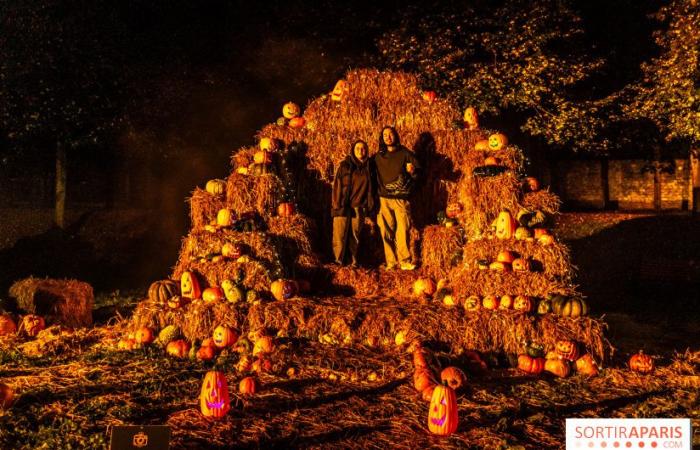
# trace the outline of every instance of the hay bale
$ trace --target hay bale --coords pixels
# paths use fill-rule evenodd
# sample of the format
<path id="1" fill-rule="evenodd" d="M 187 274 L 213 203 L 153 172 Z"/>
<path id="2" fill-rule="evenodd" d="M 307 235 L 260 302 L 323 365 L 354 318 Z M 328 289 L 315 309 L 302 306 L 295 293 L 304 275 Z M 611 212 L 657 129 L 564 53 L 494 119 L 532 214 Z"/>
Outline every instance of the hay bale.
<path id="1" fill-rule="evenodd" d="M 280 269 L 272 267 L 266 267 L 263 261 L 254 261 L 241 263 L 233 261 L 225 260 L 216 262 L 206 261 L 190 261 L 180 258 L 171 275 L 171 279 L 179 279 L 184 271 L 191 271 L 196 274 L 203 287 L 214 286 L 221 286 L 222 281 L 227 279 L 236 280 L 242 272 L 243 276 L 242 285 L 247 289 L 254 289 L 258 291 L 267 292 L 273 279 L 273 273 Z M 279 278 L 275 276 L 274 279 Z"/>
<path id="2" fill-rule="evenodd" d="M 448 228 L 444 226 L 433 225 L 424 228 L 421 247 L 422 249 L 422 266 L 426 273 L 437 279 L 446 277 L 451 269 L 462 261 L 462 249 L 464 245 L 464 241 L 462 233 L 458 227 L 452 227 Z"/>
<path id="3" fill-rule="evenodd" d="M 478 260 L 496 261 L 499 252 L 506 250 L 517 253 L 520 257 L 532 259 L 537 271 L 543 273 L 547 278 L 563 282 L 571 282 L 574 272 L 570 259 L 570 253 L 568 247 L 559 242 L 548 245 L 542 245 L 535 241 L 530 241 L 510 239 L 505 240 L 497 239 L 481 239 L 469 243 L 463 248 L 464 264 L 471 268 L 475 268 Z"/>
<path id="4" fill-rule="evenodd" d="M 559 198 L 548 190 L 540 190 L 535 192 L 529 192 L 524 195 L 521 202 L 524 209 L 534 211 L 539 210 L 548 214 L 557 214 L 561 206 L 561 202 Z"/>
<path id="5" fill-rule="evenodd" d="M 289 256 L 291 259 L 296 260 L 298 256 L 303 255 L 319 259 L 313 242 L 317 241 L 318 237 L 316 226 L 313 220 L 307 216 L 298 213 L 288 217 L 282 217 L 278 216 L 272 217 L 267 221 L 268 231 L 271 235 L 275 237 L 282 253 Z"/>
<path id="6" fill-rule="evenodd" d="M 75 280 L 40 279 L 31 277 L 15 282 L 10 288 L 9 293 L 16 301 L 19 308 L 29 314 L 35 314 L 43 316 L 48 323 L 55 324 L 60 324 L 70 327 L 85 327 L 93 325 L 92 313 L 94 302 L 93 288 L 87 283 Z"/>
<path id="7" fill-rule="evenodd" d="M 283 191 L 283 186 L 281 181 L 277 175 L 273 174 L 265 174 L 258 176 L 244 175 L 233 172 L 227 179 L 226 198 L 226 207 L 230 208 L 237 214 L 242 214 L 248 212 L 257 212 L 264 217 L 270 217 L 276 214 L 276 209 L 281 199 L 281 195 Z"/>
<path id="8" fill-rule="evenodd" d="M 544 298 L 551 294 L 560 294 L 566 296 L 573 296 L 578 295 L 574 287 L 566 283 L 549 279 L 544 274 L 531 272 L 503 272 L 491 270 L 481 270 L 462 267 L 451 270 L 449 276 L 450 284 L 459 298 L 465 298 L 471 295 L 477 295 L 481 297 L 488 295 L 502 296 L 507 295 L 522 295 L 540 298 Z"/>
<path id="9" fill-rule="evenodd" d="M 501 210 L 508 210 L 515 215 L 519 209 L 518 198 L 520 183 L 515 173 L 509 170 L 498 176 L 483 178 L 475 177 L 470 173 L 463 176 L 458 185 L 458 201 L 464 205 L 463 212 L 460 217 L 460 221 L 464 226 L 470 239 L 480 238 L 489 228 L 491 223 Z"/>
<path id="10" fill-rule="evenodd" d="M 263 232 L 241 232 L 228 229 L 219 229 L 215 232 L 201 231 L 194 231 L 183 239 L 179 259 L 185 262 L 196 262 L 210 254 L 220 254 L 225 243 L 236 243 L 242 246 L 246 255 L 263 262 L 269 267 L 275 267 L 278 263 L 278 251 L 273 237 Z"/>
<path id="11" fill-rule="evenodd" d="M 196 187 L 188 201 L 190 205 L 190 216 L 193 230 L 201 230 L 207 225 L 216 220 L 217 214 L 219 210 L 225 207 L 225 199 L 221 196 L 215 196 L 200 188 Z"/>

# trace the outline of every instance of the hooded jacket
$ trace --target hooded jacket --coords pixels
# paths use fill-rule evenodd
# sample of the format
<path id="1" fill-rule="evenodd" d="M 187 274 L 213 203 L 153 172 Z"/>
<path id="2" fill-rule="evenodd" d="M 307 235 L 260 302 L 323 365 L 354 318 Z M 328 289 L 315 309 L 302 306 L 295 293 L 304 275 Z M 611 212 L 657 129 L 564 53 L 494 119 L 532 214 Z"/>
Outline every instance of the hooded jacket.
<path id="1" fill-rule="evenodd" d="M 364 208 L 368 213 L 374 209 L 373 182 L 373 177 L 370 171 L 370 157 L 362 163 L 356 158 L 352 149 L 349 154 L 340 164 L 336 172 L 333 184 L 332 195 L 332 202 L 331 215 L 334 217 L 343 216 L 350 217 L 354 216 L 353 208 Z"/>
<path id="2" fill-rule="evenodd" d="M 407 199 L 412 192 L 417 178 L 417 173 L 421 168 L 414 154 L 404 146 L 398 145 L 396 149 L 392 153 L 387 150 L 381 151 L 374 155 L 373 160 L 376 167 L 377 177 L 378 193 L 380 197 L 400 199 Z M 406 164 L 411 163 L 414 167 L 414 172 L 410 175 L 406 170 Z"/>

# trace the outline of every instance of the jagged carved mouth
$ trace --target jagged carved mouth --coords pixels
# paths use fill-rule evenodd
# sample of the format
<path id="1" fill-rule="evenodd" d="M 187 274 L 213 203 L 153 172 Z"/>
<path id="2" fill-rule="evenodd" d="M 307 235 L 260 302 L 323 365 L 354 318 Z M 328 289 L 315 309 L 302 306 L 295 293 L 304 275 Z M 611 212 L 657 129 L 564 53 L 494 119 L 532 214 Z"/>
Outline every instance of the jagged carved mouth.
<path id="1" fill-rule="evenodd" d="M 443 426 L 446 420 L 446 413 L 441 419 L 431 418 L 431 422 L 435 425 L 439 426 Z"/>
<path id="2" fill-rule="evenodd" d="M 219 409 L 223 408 L 224 404 L 224 400 L 220 400 L 222 401 L 212 402 L 207 401 L 206 403 L 208 408 L 213 409 Z"/>

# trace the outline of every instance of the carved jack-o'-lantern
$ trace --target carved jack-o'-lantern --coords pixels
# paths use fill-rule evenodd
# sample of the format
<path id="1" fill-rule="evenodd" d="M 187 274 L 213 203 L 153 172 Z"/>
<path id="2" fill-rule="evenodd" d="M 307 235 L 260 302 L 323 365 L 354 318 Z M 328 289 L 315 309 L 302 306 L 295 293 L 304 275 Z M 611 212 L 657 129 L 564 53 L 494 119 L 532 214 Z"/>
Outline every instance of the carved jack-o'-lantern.
<path id="1" fill-rule="evenodd" d="M 466 107 L 463 118 L 465 124 L 465 128 L 469 130 L 475 130 L 479 128 L 479 124 L 477 110 L 473 107 Z"/>
<path id="2" fill-rule="evenodd" d="M 478 296 L 474 295 L 470 295 L 472 296 L 467 297 L 464 302 L 464 309 L 468 311 L 472 311 L 477 310 L 481 308 L 481 300 Z"/>
<path id="3" fill-rule="evenodd" d="M 528 313 L 533 311 L 534 307 L 534 303 L 531 297 L 527 296 L 519 295 L 515 297 L 513 307 L 514 310 Z"/>
<path id="4" fill-rule="evenodd" d="M 193 299 L 197 299 L 201 297 L 201 291 L 198 279 L 194 273 L 189 271 L 184 271 L 181 276 L 181 296 L 186 298 Z"/>
<path id="5" fill-rule="evenodd" d="M 500 133 L 496 133 L 489 136 L 488 141 L 488 145 L 490 150 L 499 150 L 505 147 L 508 143 L 508 139 L 504 134 Z"/>
<path id="6" fill-rule="evenodd" d="M 446 216 L 449 218 L 455 218 L 460 215 L 463 211 L 463 207 L 461 203 L 457 202 L 453 202 L 449 204 L 448 203 L 446 210 Z"/>
<path id="7" fill-rule="evenodd" d="M 456 398 L 454 390 L 448 386 L 437 385 L 434 389 L 431 400 L 428 418 L 428 427 L 430 432 L 437 435 L 446 436 L 455 432 L 458 424 L 458 414 Z"/>
<path id="8" fill-rule="evenodd" d="M 231 347 L 235 344 L 239 337 L 239 334 L 234 330 L 228 327 L 222 325 L 218 325 L 215 329 L 212 336 L 213 342 L 216 347 L 219 348 Z"/>
<path id="9" fill-rule="evenodd" d="M 578 358 L 579 354 L 579 349 L 578 345 L 575 341 L 567 340 L 561 340 L 556 342 L 555 347 L 556 353 L 563 358 L 570 361 L 574 361 Z"/>
<path id="10" fill-rule="evenodd" d="M 629 366 L 631 370 L 641 373 L 646 374 L 651 373 L 655 367 L 653 359 L 649 356 L 640 351 L 639 353 L 631 356 L 629 360 Z"/>
<path id="11" fill-rule="evenodd" d="M 210 371 L 206 373 L 202 386 L 200 396 L 200 410 L 205 417 L 215 419 L 219 419 L 226 415 L 230 409 L 230 401 L 227 381 L 224 373 L 219 371 Z"/>
<path id="12" fill-rule="evenodd" d="M 346 93 L 348 92 L 349 88 L 347 81 L 343 80 L 338 80 L 331 94 L 331 100 L 336 101 L 342 101 Z"/>
<path id="13" fill-rule="evenodd" d="M 495 230 L 496 237 L 499 239 L 509 239 L 513 237 L 517 226 L 517 222 L 508 211 L 501 211 L 498 216 L 492 224 L 492 226 Z"/>
<path id="14" fill-rule="evenodd" d="M 30 314 L 23 317 L 22 322 L 22 328 L 28 336 L 34 337 L 41 331 L 45 328 L 45 322 L 43 317 L 36 315 Z"/>
<path id="15" fill-rule="evenodd" d="M 300 108 L 298 104 L 291 102 L 287 102 L 289 103 L 284 104 L 282 109 L 283 115 L 286 119 L 291 119 L 296 117 L 300 115 Z"/>
<path id="16" fill-rule="evenodd" d="M 8 315 L 0 315 L 0 336 L 8 335 L 16 332 L 17 327 L 13 319 Z"/>

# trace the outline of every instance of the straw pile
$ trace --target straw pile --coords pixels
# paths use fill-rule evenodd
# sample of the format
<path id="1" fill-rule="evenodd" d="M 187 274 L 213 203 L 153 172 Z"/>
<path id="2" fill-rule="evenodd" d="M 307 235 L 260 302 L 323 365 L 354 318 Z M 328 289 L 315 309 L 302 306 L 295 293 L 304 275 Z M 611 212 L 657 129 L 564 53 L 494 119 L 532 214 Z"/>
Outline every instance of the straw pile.
<path id="1" fill-rule="evenodd" d="M 531 272 L 505 272 L 490 270 L 482 270 L 460 267 L 452 270 L 449 275 L 450 284 L 461 299 L 473 295 L 477 295 L 481 297 L 488 295 L 502 296 L 507 295 L 515 296 L 520 295 L 542 298 L 546 298 L 550 294 L 559 294 L 565 296 L 579 296 L 574 287 L 566 283 L 549 279 L 544 274 Z"/>
<path id="2" fill-rule="evenodd" d="M 266 265 L 264 261 L 239 262 L 230 260 L 223 260 L 215 262 L 209 261 L 199 261 L 189 262 L 180 260 L 174 269 L 171 278 L 179 280 L 183 272 L 190 271 L 196 274 L 200 282 L 204 282 L 203 288 L 211 286 L 220 286 L 224 280 L 237 280 L 242 273 L 243 277 L 241 284 L 247 289 L 254 289 L 257 291 L 268 292 L 271 282 L 278 278 L 272 275 L 278 270 L 276 266 L 272 265 Z"/>
<path id="3" fill-rule="evenodd" d="M 225 207 L 225 201 L 223 197 L 219 196 L 214 196 L 204 190 L 196 187 L 188 201 L 190 206 L 190 216 L 193 230 L 200 230 L 217 218 L 218 211 Z"/>
<path id="4" fill-rule="evenodd" d="M 458 227 L 448 227 L 434 225 L 426 227 L 423 231 L 422 248 L 422 255 L 421 260 L 423 269 L 433 278 L 438 279 L 446 277 L 451 268 L 461 263 L 463 256 L 463 249 L 465 242 L 462 232 Z"/>
<path id="5" fill-rule="evenodd" d="M 226 206 L 231 209 L 237 214 L 241 214 L 253 211 L 257 212 L 264 217 L 270 217 L 276 213 L 277 206 L 280 201 L 280 195 L 283 190 L 282 184 L 279 178 L 273 174 L 265 174 L 258 176 L 251 176 L 232 173 L 228 178 L 226 192 Z"/>
<path id="6" fill-rule="evenodd" d="M 9 294 L 16 300 L 18 307 L 26 313 L 41 315 L 49 323 L 61 324 L 70 327 L 86 327 L 92 325 L 92 313 L 94 301 L 93 288 L 87 283 L 75 280 L 40 279 L 31 277 L 16 282 L 10 287 Z"/>

